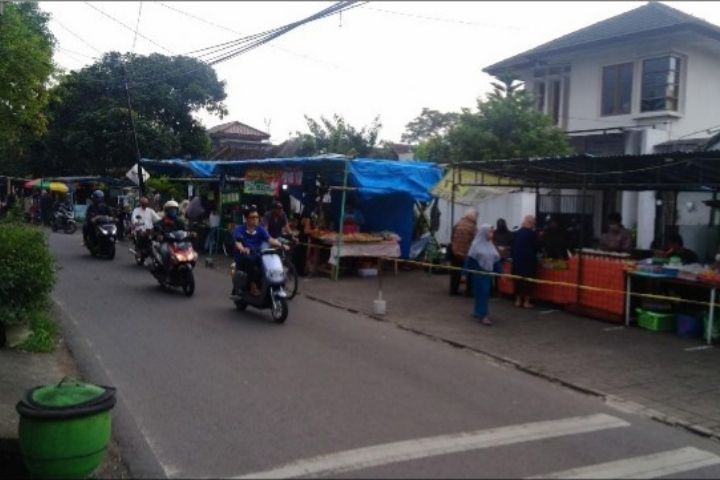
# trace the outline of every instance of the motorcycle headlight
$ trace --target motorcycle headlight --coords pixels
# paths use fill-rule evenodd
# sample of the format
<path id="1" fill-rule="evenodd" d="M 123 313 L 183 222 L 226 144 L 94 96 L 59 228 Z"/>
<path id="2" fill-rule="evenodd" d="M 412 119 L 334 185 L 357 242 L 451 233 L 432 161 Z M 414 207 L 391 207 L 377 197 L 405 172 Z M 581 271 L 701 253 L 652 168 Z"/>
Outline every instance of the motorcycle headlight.
<path id="1" fill-rule="evenodd" d="M 109 235 L 109 230 L 103 227 L 99 227 L 99 232 L 103 235 Z"/>

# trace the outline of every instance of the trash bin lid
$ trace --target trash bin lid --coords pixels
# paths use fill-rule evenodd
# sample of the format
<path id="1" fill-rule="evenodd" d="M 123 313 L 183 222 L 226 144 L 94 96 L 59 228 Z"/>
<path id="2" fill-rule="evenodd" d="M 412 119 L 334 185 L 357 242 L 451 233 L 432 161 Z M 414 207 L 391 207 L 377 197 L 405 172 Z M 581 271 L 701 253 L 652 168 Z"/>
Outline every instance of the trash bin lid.
<path id="1" fill-rule="evenodd" d="M 74 380 L 63 379 L 60 383 L 43 386 L 32 389 L 28 394 L 29 403 L 35 406 L 55 408 L 62 408 L 73 407 L 81 405 L 86 405 L 100 401 L 102 397 L 106 396 L 107 389 L 104 387 Z"/>

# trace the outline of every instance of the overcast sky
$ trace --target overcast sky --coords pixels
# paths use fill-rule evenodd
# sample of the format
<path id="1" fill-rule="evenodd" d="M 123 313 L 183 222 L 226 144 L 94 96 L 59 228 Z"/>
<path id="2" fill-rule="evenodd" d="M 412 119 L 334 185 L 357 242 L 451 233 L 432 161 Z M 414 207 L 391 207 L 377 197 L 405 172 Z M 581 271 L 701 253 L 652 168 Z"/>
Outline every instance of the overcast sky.
<path id="1" fill-rule="evenodd" d="M 202 111 L 199 116 L 208 127 L 234 119 L 271 133 L 273 142 L 283 142 L 292 132 L 307 130 L 303 114 L 316 118 L 340 114 L 356 127 L 368 125 L 377 114 L 384 125 L 379 138 L 398 142 L 406 124 L 418 115 L 424 106 L 448 112 L 474 106 L 476 99 L 489 92 L 491 78 L 480 70 L 488 65 L 588 25 L 641 6 L 646 2 L 371 2 L 350 11 L 307 24 L 252 51 L 216 66 L 219 78 L 226 82 L 228 115 L 223 121 Z M 140 8 L 139 33 L 133 50 L 137 53 L 179 54 L 253 34 L 303 18 L 328 6 L 331 2 L 90 2 L 52 2 L 39 2 L 42 9 L 52 14 L 50 27 L 58 42 L 55 57 L 56 63 L 67 70 L 81 68 L 105 51 L 131 51 Z M 720 26 L 720 2 L 681 2 L 662 2 Z M 131 28 L 127 29 L 89 6 L 93 5 Z"/>

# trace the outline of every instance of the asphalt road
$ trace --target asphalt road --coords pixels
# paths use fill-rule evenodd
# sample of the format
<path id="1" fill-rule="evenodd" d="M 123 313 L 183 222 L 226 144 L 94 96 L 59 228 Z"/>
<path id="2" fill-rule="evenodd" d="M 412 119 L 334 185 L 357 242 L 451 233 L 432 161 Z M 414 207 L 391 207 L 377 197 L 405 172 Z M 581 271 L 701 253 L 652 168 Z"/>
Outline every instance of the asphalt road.
<path id="1" fill-rule="evenodd" d="M 135 265 L 125 243 L 120 243 L 115 261 L 93 259 L 81 245 L 81 235 L 50 234 L 50 244 L 61 267 L 54 297 L 64 313 L 63 322 L 70 346 L 91 381 L 108 382 L 118 388 L 120 403 L 114 414 L 120 446 L 134 476 L 205 477 L 273 476 L 392 477 L 524 477 L 556 475 L 562 477 L 631 477 L 719 478 L 720 474 L 720 444 L 609 406 L 597 400 L 484 359 L 480 356 L 399 329 L 390 325 L 314 302 L 299 295 L 290 304 L 290 315 L 285 325 L 274 325 L 267 310 L 237 312 L 229 298 L 230 282 L 228 272 L 197 266 L 195 296 L 187 299 L 180 291 L 163 292 L 148 271 Z"/>

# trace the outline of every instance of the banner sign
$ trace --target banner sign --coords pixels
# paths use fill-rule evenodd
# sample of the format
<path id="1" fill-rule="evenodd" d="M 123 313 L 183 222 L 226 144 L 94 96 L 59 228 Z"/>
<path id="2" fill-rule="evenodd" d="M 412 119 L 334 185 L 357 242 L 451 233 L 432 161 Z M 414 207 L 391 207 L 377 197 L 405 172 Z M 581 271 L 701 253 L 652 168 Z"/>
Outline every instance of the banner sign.
<path id="1" fill-rule="evenodd" d="M 303 176 L 302 169 L 293 169 L 289 170 L 285 170 L 282 175 L 282 184 L 290 186 L 302 186 Z"/>
<path id="2" fill-rule="evenodd" d="M 245 174 L 244 189 L 245 194 L 275 196 L 279 190 L 282 179 L 282 172 L 277 170 L 265 169 L 248 169 Z"/>

